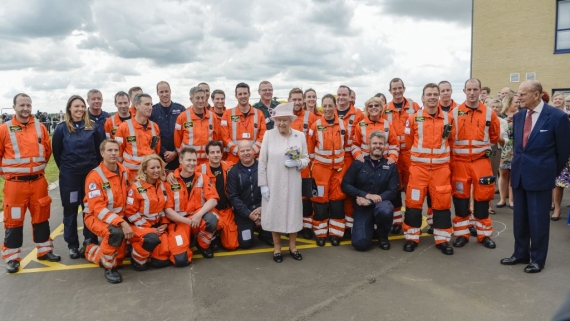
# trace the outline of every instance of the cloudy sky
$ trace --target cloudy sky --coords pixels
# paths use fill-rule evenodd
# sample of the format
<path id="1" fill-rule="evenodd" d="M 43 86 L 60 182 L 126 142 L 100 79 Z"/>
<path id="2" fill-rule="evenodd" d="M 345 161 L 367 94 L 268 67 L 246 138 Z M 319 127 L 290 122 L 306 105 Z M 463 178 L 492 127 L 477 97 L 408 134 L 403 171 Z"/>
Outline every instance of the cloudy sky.
<path id="1" fill-rule="evenodd" d="M 2 0 L 0 11 L 0 108 L 12 108 L 12 97 L 20 91 L 32 95 L 34 110 L 55 112 L 65 108 L 66 101 L 73 94 L 85 95 L 90 88 L 101 89 L 104 97 L 103 110 L 114 111 L 113 95 L 118 91 L 139 85 L 157 101 L 155 86 L 159 80 L 169 81 L 173 92 L 173 100 L 187 106 L 189 88 L 203 81 L 208 82 L 212 89 L 223 89 L 227 94 L 227 107 L 235 106 L 234 90 L 236 83 L 244 81 L 252 85 L 252 98 L 258 98 L 257 85 L 262 79 L 273 82 L 275 96 L 286 97 L 291 87 L 316 88 L 319 98 L 328 93 L 336 93 L 339 84 L 346 84 L 357 92 L 357 106 L 379 91 L 387 94 L 390 78 L 401 77 L 407 88 L 406 95 L 419 102 L 423 85 L 445 79 L 453 83 L 455 100 L 463 101 L 462 85 L 469 75 L 470 53 L 471 0 L 298 0 L 294 1 L 242 0 L 193 1 L 187 0 L 147 0 L 127 1 L 105 0 L 78 1 L 66 0 Z"/>

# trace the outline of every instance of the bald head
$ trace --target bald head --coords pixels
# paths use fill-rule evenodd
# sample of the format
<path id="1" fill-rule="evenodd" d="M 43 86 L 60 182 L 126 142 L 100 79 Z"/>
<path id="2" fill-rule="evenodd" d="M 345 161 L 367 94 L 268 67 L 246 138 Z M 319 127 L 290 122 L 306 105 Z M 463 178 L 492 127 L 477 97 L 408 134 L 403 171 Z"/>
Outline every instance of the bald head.
<path id="1" fill-rule="evenodd" d="M 249 166 L 254 163 L 255 158 L 252 141 L 246 140 L 242 140 L 237 143 L 238 152 L 238 156 L 240 160 L 241 163 L 246 166 Z"/>

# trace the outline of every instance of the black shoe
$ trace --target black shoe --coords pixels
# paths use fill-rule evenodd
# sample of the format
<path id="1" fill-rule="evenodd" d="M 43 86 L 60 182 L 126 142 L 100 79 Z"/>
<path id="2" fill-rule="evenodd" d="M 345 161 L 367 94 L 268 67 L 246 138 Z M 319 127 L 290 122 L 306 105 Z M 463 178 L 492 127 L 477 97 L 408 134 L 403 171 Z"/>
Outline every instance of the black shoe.
<path id="1" fill-rule="evenodd" d="M 517 258 L 513 256 L 509 258 L 504 258 L 499 262 L 503 265 L 509 265 L 524 264 L 528 264 L 530 263 L 530 259 Z"/>
<path id="2" fill-rule="evenodd" d="M 120 273 L 115 269 L 114 268 L 112 269 L 105 269 L 104 274 L 104 275 L 108 282 L 114 284 L 121 283 L 122 281 L 122 277 Z"/>
<path id="3" fill-rule="evenodd" d="M 433 235 L 434 231 L 434 227 L 433 226 L 429 226 L 427 232 L 428 234 Z"/>
<path id="4" fill-rule="evenodd" d="M 304 228 L 301 232 L 301 236 L 306 239 L 312 239 L 313 235 L 313 233 L 312 229 L 306 228 Z"/>
<path id="5" fill-rule="evenodd" d="M 280 253 L 274 253 L 273 256 L 273 260 L 277 263 L 282 263 L 283 259 L 282 254 Z"/>
<path id="6" fill-rule="evenodd" d="M 322 247 L 326 246 L 325 245 L 326 238 L 318 237 L 316 240 L 316 242 L 317 246 Z"/>
<path id="7" fill-rule="evenodd" d="M 200 253 L 201 253 L 204 258 L 210 259 L 214 257 L 214 255 L 213 251 L 209 248 L 205 249 L 197 245 L 197 248 Z"/>
<path id="8" fill-rule="evenodd" d="M 12 260 L 8 262 L 6 266 L 6 269 L 8 273 L 15 273 L 19 271 L 20 263 L 20 262 L 16 260 Z"/>
<path id="9" fill-rule="evenodd" d="M 402 225 L 393 225 L 391 231 L 392 234 L 400 234 L 402 229 Z"/>
<path id="10" fill-rule="evenodd" d="M 470 235 L 474 237 L 478 236 L 477 235 L 477 231 L 476 227 L 472 226 L 470 226 L 469 229 Z"/>
<path id="11" fill-rule="evenodd" d="M 544 267 L 544 265 L 541 265 L 535 262 L 532 262 L 525 267 L 524 272 L 527 273 L 539 273 Z"/>
<path id="12" fill-rule="evenodd" d="M 219 251 L 222 246 L 221 247 L 221 243 L 220 236 L 218 236 L 214 239 L 213 239 L 210 245 L 210 248 L 212 252 L 216 252 Z"/>
<path id="13" fill-rule="evenodd" d="M 443 254 L 448 255 L 452 255 L 454 254 L 454 250 L 453 249 L 449 244 L 448 242 L 442 242 L 444 243 L 437 244 L 435 248 L 440 249 Z"/>
<path id="14" fill-rule="evenodd" d="M 380 238 L 379 241 L 379 247 L 383 250 L 389 250 L 391 245 L 389 240 L 385 238 Z"/>
<path id="15" fill-rule="evenodd" d="M 351 238 L 351 228 L 346 228 L 344 233 L 343 238 L 344 239 L 350 240 Z"/>
<path id="16" fill-rule="evenodd" d="M 260 234 L 258 237 L 258 239 L 266 244 L 271 247 L 275 246 L 274 245 L 274 243 L 272 239 L 271 234 L 269 237 L 265 237 Z"/>
<path id="17" fill-rule="evenodd" d="M 74 247 L 73 248 L 69 248 L 69 254 L 71 259 L 76 259 L 80 258 L 80 253 L 78 248 Z"/>
<path id="18" fill-rule="evenodd" d="M 134 270 L 137 271 L 144 271 L 148 270 L 148 265 L 146 264 L 140 264 L 137 262 L 133 260 L 132 261 L 132 265 Z"/>
<path id="19" fill-rule="evenodd" d="M 463 236 L 458 236 L 453 244 L 454 247 L 462 247 L 469 242 L 469 239 Z"/>
<path id="20" fill-rule="evenodd" d="M 406 242 L 403 249 L 407 252 L 413 252 L 418 245 L 419 244 L 413 241 L 406 241 Z"/>
<path id="21" fill-rule="evenodd" d="M 487 248 L 491 249 L 495 249 L 496 247 L 496 245 L 494 241 L 489 237 L 484 237 L 481 243 Z"/>
<path id="22" fill-rule="evenodd" d="M 294 259 L 299 261 L 302 260 L 302 256 L 299 251 L 297 251 L 293 252 L 289 251 L 290 254 Z"/>
<path id="23" fill-rule="evenodd" d="M 40 257 L 37 257 L 38 260 L 46 260 L 52 262 L 59 262 L 61 259 L 61 257 L 57 255 L 53 254 L 53 252 L 49 252 Z"/>
<path id="24" fill-rule="evenodd" d="M 340 239 L 338 237 L 334 236 L 333 235 L 330 239 L 331 245 L 334 246 L 339 246 L 340 244 Z"/>
<path id="25" fill-rule="evenodd" d="M 556 221 L 560 220 L 560 218 L 561 214 L 559 212 L 558 216 L 554 217 L 556 216 L 551 216 L 551 221 Z"/>

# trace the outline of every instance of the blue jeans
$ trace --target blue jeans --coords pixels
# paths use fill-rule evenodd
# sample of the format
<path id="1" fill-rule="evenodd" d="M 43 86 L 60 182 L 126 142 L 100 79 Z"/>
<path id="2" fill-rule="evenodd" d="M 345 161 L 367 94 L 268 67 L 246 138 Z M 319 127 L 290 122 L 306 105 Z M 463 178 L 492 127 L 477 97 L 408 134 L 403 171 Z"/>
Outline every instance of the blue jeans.
<path id="1" fill-rule="evenodd" d="M 355 249 L 359 251 L 366 251 L 370 247 L 374 231 L 374 223 L 377 227 L 378 237 L 387 239 L 390 230 L 392 225 L 394 207 L 390 201 L 382 201 L 380 203 L 366 207 L 355 205 L 353 216 L 354 221 L 352 231 L 352 244 Z"/>

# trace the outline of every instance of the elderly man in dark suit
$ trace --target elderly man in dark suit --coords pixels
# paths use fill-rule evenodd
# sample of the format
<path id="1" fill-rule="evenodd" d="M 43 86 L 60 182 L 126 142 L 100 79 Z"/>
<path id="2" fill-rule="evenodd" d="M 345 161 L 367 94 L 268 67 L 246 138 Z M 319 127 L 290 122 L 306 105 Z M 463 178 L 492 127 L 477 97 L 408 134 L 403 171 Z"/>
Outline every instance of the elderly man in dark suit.
<path id="1" fill-rule="evenodd" d="M 537 81 L 530 80 L 522 83 L 519 88 L 518 93 L 521 107 L 525 110 L 518 113 L 513 117 L 514 138 L 514 153 L 511 172 L 511 181 L 514 197 L 514 226 L 515 246 L 513 255 L 509 258 L 501 259 L 501 265 L 512 265 L 522 263 L 528 264 L 523 271 L 527 273 L 539 273 L 544 267 L 548 249 L 550 222 L 549 216 L 553 190 L 556 176 L 560 174 L 570 155 L 570 145 L 567 140 L 570 135 L 570 121 L 564 112 L 544 103 L 541 98 L 542 92 L 542 85 Z"/>

